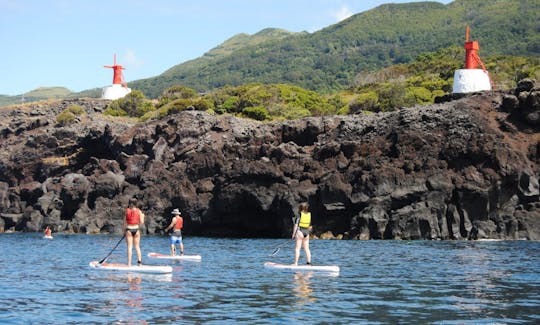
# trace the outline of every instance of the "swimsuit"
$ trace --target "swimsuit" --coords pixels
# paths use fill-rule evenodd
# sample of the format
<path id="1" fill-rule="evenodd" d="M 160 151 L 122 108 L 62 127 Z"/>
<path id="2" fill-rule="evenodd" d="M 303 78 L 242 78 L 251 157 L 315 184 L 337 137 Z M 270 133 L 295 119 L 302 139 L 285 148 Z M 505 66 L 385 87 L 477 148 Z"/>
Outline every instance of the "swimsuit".
<path id="1" fill-rule="evenodd" d="M 137 225 L 128 225 L 127 228 L 128 232 L 129 230 L 133 236 L 136 235 L 139 230 L 139 226 Z"/>
<path id="2" fill-rule="evenodd" d="M 310 232 L 309 228 L 307 228 L 299 227 L 298 230 L 299 231 L 303 234 L 304 238 L 310 237 L 309 236 Z"/>

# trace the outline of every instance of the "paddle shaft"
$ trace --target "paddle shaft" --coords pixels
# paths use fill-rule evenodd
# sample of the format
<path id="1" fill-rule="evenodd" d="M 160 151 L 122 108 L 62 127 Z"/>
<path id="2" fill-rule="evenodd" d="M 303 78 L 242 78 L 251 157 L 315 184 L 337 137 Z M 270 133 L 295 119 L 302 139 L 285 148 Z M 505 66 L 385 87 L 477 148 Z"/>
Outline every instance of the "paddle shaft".
<path id="1" fill-rule="evenodd" d="M 270 256 L 274 256 L 279 252 L 280 248 L 290 243 L 288 240 L 287 241 L 282 243 L 278 245 L 270 255 Z M 294 240 L 296 232 L 298 228 L 298 226 L 299 218 L 296 218 L 296 220 L 294 223 L 293 230 L 292 234 L 291 239 Z M 294 216 L 293 219 L 294 221 Z"/>
<path id="2" fill-rule="evenodd" d="M 125 232 L 124 235 L 122 237 L 114 247 L 105 258 L 103 258 L 100 262 L 99 260 L 99 264 L 101 264 L 109 257 L 122 241 L 125 238 L 126 234 Z"/>

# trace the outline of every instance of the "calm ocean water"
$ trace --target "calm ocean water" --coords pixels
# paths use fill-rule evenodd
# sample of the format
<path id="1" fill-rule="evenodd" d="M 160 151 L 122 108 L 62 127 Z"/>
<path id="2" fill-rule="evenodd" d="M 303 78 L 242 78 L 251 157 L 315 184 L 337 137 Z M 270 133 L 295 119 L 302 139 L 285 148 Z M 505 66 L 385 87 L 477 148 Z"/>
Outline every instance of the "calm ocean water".
<path id="1" fill-rule="evenodd" d="M 413 324 L 424 323 L 445 324 L 540 323 L 540 243 L 521 241 L 474 242 L 458 241 L 340 241 L 312 240 L 313 264 L 337 264 L 342 268 L 339 276 L 308 272 L 297 273 L 264 269 L 264 261 L 291 263 L 293 254 L 293 244 L 283 247 L 275 257 L 269 257 L 276 246 L 288 240 L 284 239 L 245 239 L 185 238 L 185 254 L 201 254 L 202 262 L 160 262 L 144 257 L 145 264 L 172 264 L 174 269 L 173 275 L 139 275 L 95 270 L 88 267 L 88 262 L 104 258 L 119 240 L 120 236 L 96 235 L 55 235 L 53 240 L 42 239 L 41 234 L 0 234 L 0 324 L 73 324 L 78 323 L 149 324 L 193 323 L 216 324 L 244 323 L 249 324 L 353 323 L 388 324 Z M 168 253 L 167 237 L 144 236 L 142 240 L 143 255 L 152 251 Z M 125 243 L 121 243 L 108 261 L 125 263 Z"/>

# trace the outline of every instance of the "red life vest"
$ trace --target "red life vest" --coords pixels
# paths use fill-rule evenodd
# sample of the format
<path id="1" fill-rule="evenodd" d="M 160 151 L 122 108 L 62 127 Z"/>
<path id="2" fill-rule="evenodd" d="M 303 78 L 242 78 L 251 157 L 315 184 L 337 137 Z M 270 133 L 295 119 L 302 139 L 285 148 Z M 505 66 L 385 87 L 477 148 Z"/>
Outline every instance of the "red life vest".
<path id="1" fill-rule="evenodd" d="M 129 225 L 139 225 L 140 223 L 140 210 L 136 208 L 132 209 L 128 208 L 127 210 L 126 208 L 126 223 Z"/>
<path id="2" fill-rule="evenodd" d="M 176 217 L 176 222 L 174 228 L 176 230 L 181 230 L 183 227 L 183 218 L 179 216 Z"/>

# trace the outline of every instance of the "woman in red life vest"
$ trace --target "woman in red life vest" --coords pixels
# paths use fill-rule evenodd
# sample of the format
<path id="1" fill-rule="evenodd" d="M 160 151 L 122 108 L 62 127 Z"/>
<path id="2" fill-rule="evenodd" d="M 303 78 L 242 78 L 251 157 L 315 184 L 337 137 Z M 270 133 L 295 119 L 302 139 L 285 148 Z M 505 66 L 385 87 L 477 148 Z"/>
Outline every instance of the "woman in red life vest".
<path id="1" fill-rule="evenodd" d="M 295 254 L 294 261 L 294 265 L 298 265 L 301 247 L 304 249 L 306 256 L 307 264 L 310 265 L 311 263 L 311 253 L 309 247 L 309 239 L 310 233 L 312 229 L 311 222 L 311 214 L 309 211 L 309 206 L 306 202 L 299 205 L 299 213 L 300 215 L 295 224 L 293 231 L 292 238 L 296 238 Z"/>
<path id="2" fill-rule="evenodd" d="M 132 249 L 134 245 L 136 252 L 139 266 L 142 262 L 142 256 L 140 248 L 140 238 L 141 236 L 140 225 L 144 223 L 144 215 L 141 210 L 137 206 L 137 200 L 133 198 L 129 200 L 129 205 L 126 211 L 126 215 L 124 221 L 124 230 L 126 235 L 127 247 L 127 254 L 128 266 L 131 266 L 132 254 Z"/>
<path id="3" fill-rule="evenodd" d="M 178 209 L 174 209 L 171 213 L 173 217 L 169 226 L 165 228 L 165 232 L 168 232 L 170 228 L 173 230 L 170 235 L 170 248 L 172 256 L 176 255 L 175 244 L 179 244 L 180 254 L 183 255 L 184 249 L 182 239 L 182 235 L 181 231 L 183 227 L 183 219 L 181 213 Z"/>
<path id="4" fill-rule="evenodd" d="M 44 232 L 44 235 L 48 237 L 51 237 L 52 235 L 52 231 L 49 226 L 47 226 Z"/>

